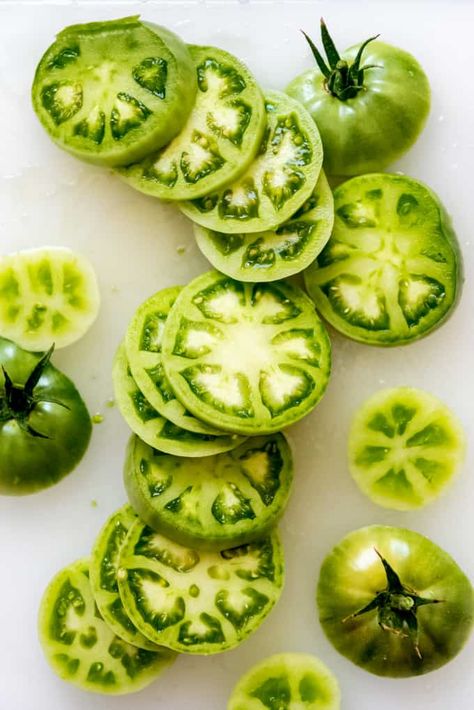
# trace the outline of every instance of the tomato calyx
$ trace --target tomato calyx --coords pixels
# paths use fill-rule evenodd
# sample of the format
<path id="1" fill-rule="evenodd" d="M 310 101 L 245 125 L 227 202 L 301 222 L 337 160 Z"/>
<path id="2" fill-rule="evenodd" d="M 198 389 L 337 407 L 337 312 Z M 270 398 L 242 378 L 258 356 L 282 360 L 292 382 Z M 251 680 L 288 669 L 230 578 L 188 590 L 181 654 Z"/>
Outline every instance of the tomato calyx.
<path id="1" fill-rule="evenodd" d="M 4 380 L 4 392 L 0 394 L 0 423 L 14 419 L 22 430 L 34 437 L 46 438 L 50 437 L 34 429 L 28 422 L 29 415 L 34 410 L 38 403 L 52 403 L 70 409 L 67 405 L 57 399 L 40 397 L 35 393 L 35 389 L 45 369 L 50 361 L 54 348 L 54 343 L 49 350 L 40 358 L 28 377 L 24 385 L 16 385 L 2 364 L 2 369 Z"/>
<path id="2" fill-rule="evenodd" d="M 378 65 L 361 65 L 362 55 L 367 45 L 378 37 L 378 35 L 369 38 L 362 43 L 352 64 L 341 58 L 322 18 L 321 19 L 321 39 L 327 57 L 326 61 L 310 37 L 302 30 L 303 34 L 309 45 L 318 66 L 325 79 L 324 84 L 327 91 L 336 98 L 343 101 L 356 97 L 359 92 L 364 89 L 364 72 L 369 69 L 376 68 L 382 68 Z"/>
<path id="3" fill-rule="evenodd" d="M 417 656 L 421 660 L 422 656 L 419 646 L 419 632 L 417 614 L 418 608 L 425 605 L 441 603 L 443 600 L 421 597 L 413 590 L 402 584 L 398 575 L 385 558 L 374 548 L 384 567 L 387 580 L 387 588 L 377 593 L 373 600 L 361 609 L 342 620 L 343 623 L 369 612 L 377 610 L 378 624 L 382 630 L 410 640 Z"/>

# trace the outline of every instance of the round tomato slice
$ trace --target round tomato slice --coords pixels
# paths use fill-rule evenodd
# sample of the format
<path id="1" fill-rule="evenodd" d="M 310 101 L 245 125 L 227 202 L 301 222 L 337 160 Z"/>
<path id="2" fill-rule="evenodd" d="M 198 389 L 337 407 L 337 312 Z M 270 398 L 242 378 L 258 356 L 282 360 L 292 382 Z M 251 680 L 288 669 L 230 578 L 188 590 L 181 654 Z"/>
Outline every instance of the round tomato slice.
<path id="1" fill-rule="evenodd" d="M 306 36 L 318 65 L 295 78 L 285 90 L 309 111 L 320 131 L 324 148 L 324 165 L 329 175 L 352 175 L 381 170 L 408 150 L 423 130 L 430 108 L 430 88 L 427 76 L 415 58 L 406 51 L 371 38 L 361 44 L 350 48 L 339 55 L 325 25 L 321 22 L 322 43 L 327 55 L 326 62 L 310 38 Z"/>
<path id="2" fill-rule="evenodd" d="M 79 393 L 71 380 L 50 363 L 53 348 L 43 355 L 23 350 L 13 342 L 0 338 L 0 495 L 24 495 L 34 493 L 57 483 L 77 466 L 87 449 L 90 440 L 92 428 L 90 416 Z"/>
<path id="3" fill-rule="evenodd" d="M 311 264 L 327 242 L 330 236 L 334 220 L 333 201 L 332 193 L 324 173 L 321 171 L 314 191 L 298 211 L 286 222 L 276 229 L 249 234 L 229 234 L 208 229 L 195 224 L 194 231 L 197 243 L 202 252 L 216 269 L 229 276 L 240 281 L 261 282 L 272 281 L 288 277 L 301 271 Z"/>
<path id="4" fill-rule="evenodd" d="M 100 299 L 96 276 L 92 266 L 85 257 L 64 247 L 44 247 L 17 252 L 0 258 L 0 335 L 31 351 L 40 351 L 48 349 L 54 341 L 56 349 L 69 345 L 84 335 L 97 317 Z"/>
<path id="5" fill-rule="evenodd" d="M 127 643 L 114 634 L 102 618 L 95 603 L 89 579 L 89 560 L 81 560 L 63 569 L 52 579 L 43 596 L 39 612 L 39 639 L 47 661 L 60 678 L 86 690 L 104 694 L 116 695 L 137 692 L 151 683 L 177 657 L 167 649 L 145 650 Z"/>
<path id="6" fill-rule="evenodd" d="M 190 52 L 194 61 L 198 87 L 196 101 L 186 124 L 176 138 L 160 151 L 147 156 L 144 160 L 119 171 L 120 175 L 134 188 L 148 194 L 167 200 L 186 200 L 201 197 L 234 179 L 244 171 L 255 156 L 259 148 L 265 125 L 265 113 L 263 97 L 255 80 L 247 68 L 234 56 L 223 50 L 212 47 L 190 46 Z"/>
<path id="7" fill-rule="evenodd" d="M 225 549 L 260 539 L 273 528 L 284 511 L 289 497 L 293 471 L 291 451 L 285 438 L 281 433 L 270 436 L 253 437 L 231 451 L 212 456 L 192 459 L 168 455 L 153 449 L 136 437 L 132 437 L 129 443 L 124 470 L 125 485 L 131 504 L 145 523 L 157 531 L 184 545 L 194 546 L 200 549 Z"/>
<path id="8" fill-rule="evenodd" d="M 159 650 L 157 646 L 153 644 L 136 629 L 126 613 L 120 598 L 116 576 L 118 555 L 124 540 L 131 526 L 137 519 L 137 515 L 129 505 L 125 505 L 113 514 L 104 525 L 95 541 L 92 552 L 89 571 L 91 587 L 96 604 L 102 617 L 112 631 L 120 638 L 128 643 L 138 647 L 154 651 Z"/>
<path id="9" fill-rule="evenodd" d="M 372 174 L 354 178 L 340 185 L 334 192 L 335 221 L 332 235 L 326 246 L 305 273 L 306 287 L 317 308 L 328 322 L 342 334 L 363 343 L 384 346 L 405 344 L 424 336 L 440 325 L 452 311 L 460 295 L 462 276 L 462 266 L 460 250 L 448 216 L 436 195 L 415 179 L 395 174 Z"/>
<path id="10" fill-rule="evenodd" d="M 198 457 L 211 455 L 232 449 L 239 445 L 244 440 L 235 434 L 221 435 L 201 434 L 182 429 L 163 417 L 154 409 L 140 390 L 132 376 L 126 356 L 125 347 L 122 343 L 115 357 L 112 373 L 113 377 L 115 396 L 120 412 L 129 426 L 135 434 L 149 445 L 163 452 L 178 456 Z"/>
<path id="11" fill-rule="evenodd" d="M 183 653 L 209 654 L 218 653 L 235 647 L 258 628 L 279 598 L 283 584 L 283 552 L 276 532 L 260 541 L 218 552 L 204 552 L 182 546 L 155 532 L 139 520 L 132 526 L 120 552 L 118 578 L 120 593 L 127 613 L 141 632 L 153 642 Z"/>
<path id="12" fill-rule="evenodd" d="M 43 56 L 36 71 L 32 89 L 33 106 L 39 119 L 50 136 L 59 146 L 81 159 L 98 164 L 112 166 L 123 165 L 142 158 L 150 152 L 166 144 L 181 130 L 192 107 L 197 92 L 193 62 L 187 47 L 175 34 L 162 27 L 141 22 L 136 16 L 116 20 L 69 26 L 58 34 L 56 39 Z"/>
<path id="13" fill-rule="evenodd" d="M 245 172 L 241 173 L 233 183 L 229 181 L 217 192 L 208 191 L 202 198 L 180 203 L 180 209 L 195 222 L 209 229 L 226 233 L 245 233 L 276 229 L 294 214 L 312 194 L 319 176 L 322 163 L 322 146 L 318 130 L 307 111 L 297 102 L 282 93 L 273 91 L 266 94 L 265 101 L 267 124 L 258 155 Z"/>
<path id="14" fill-rule="evenodd" d="M 451 557 L 429 539 L 411 530 L 387 526 L 373 525 L 355 531 L 346 536 L 325 559 L 321 568 L 317 593 L 320 622 L 326 635 L 337 650 L 355 664 L 376 675 L 395 677 L 415 676 L 432 671 L 444 665 L 459 653 L 471 633 L 474 611 L 474 598 L 471 583 Z"/>
<path id="15" fill-rule="evenodd" d="M 351 473 L 359 488 L 376 503 L 382 506 L 398 510 L 408 510 L 421 507 L 437 498 L 451 482 L 464 457 L 465 449 L 465 436 L 460 423 L 451 411 L 440 400 L 424 391 L 408 387 L 399 387 L 380 391 L 368 399 L 357 412 L 352 422 L 349 438 L 349 464 Z"/>
<path id="16" fill-rule="evenodd" d="M 312 710 L 340 710 L 340 692 L 337 680 L 324 663 L 314 656 L 302 653 L 280 653 L 264 659 L 249 670 L 239 681 L 233 690 L 227 706 L 227 710 Z"/>
<path id="17" fill-rule="evenodd" d="M 244 284 L 214 271 L 200 276 L 185 287 L 175 302 L 165 326 L 162 349 L 165 371 L 176 395 L 195 416 L 224 430 L 250 435 L 256 435 L 275 432 L 305 416 L 318 403 L 324 392 L 329 378 L 331 357 L 329 340 L 325 329 L 315 312 L 313 305 L 301 289 L 282 282 L 267 284 Z"/>
<path id="18" fill-rule="evenodd" d="M 163 417 L 179 427 L 196 433 L 220 435 L 222 432 L 196 419 L 177 399 L 164 371 L 161 352 L 164 327 L 170 311 L 182 287 L 171 287 L 162 290 L 152 296 L 140 305 L 129 324 L 124 341 L 127 358 L 132 376 L 149 403 Z"/>

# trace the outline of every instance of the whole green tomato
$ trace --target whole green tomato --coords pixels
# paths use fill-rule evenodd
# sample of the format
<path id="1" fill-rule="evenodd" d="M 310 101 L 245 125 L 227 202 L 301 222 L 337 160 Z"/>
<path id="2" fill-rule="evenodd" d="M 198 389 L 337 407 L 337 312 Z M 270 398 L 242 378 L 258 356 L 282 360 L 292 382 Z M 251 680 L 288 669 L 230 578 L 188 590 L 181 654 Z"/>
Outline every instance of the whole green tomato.
<path id="1" fill-rule="evenodd" d="M 327 637 L 339 652 L 357 665 L 372 673 L 382 676 L 401 677 L 420 675 L 441 667 L 457 655 L 469 637 L 472 629 L 474 610 L 473 590 L 470 581 L 451 557 L 434 543 L 417 532 L 397 527 L 373 525 L 351 532 L 331 551 L 322 564 L 317 591 L 317 600 L 320 622 Z"/>
<path id="2" fill-rule="evenodd" d="M 321 21 L 322 42 L 327 56 L 326 62 L 311 39 L 304 33 L 318 65 L 295 78 L 285 91 L 304 105 L 319 128 L 324 148 L 324 168 L 329 175 L 354 175 L 381 170 L 408 150 L 418 137 L 428 116 L 430 105 L 430 86 L 423 69 L 412 55 L 396 47 L 380 42 L 373 37 L 339 55 L 323 21 Z"/>
<path id="3" fill-rule="evenodd" d="M 7 339 L 0 338 L 0 495 L 21 495 L 30 494 L 55 484 L 76 466 L 87 449 L 92 429 L 90 416 L 80 395 L 72 382 L 49 362 L 53 348 L 43 355 L 26 351 Z"/>

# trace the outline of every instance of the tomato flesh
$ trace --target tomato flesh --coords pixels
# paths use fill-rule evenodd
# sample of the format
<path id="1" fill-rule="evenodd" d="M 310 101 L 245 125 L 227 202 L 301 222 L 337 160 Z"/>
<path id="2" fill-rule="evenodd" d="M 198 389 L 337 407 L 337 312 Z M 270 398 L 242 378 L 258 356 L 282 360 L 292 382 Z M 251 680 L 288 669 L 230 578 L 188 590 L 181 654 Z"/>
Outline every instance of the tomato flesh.
<path id="1" fill-rule="evenodd" d="M 249 670 L 239 681 L 233 690 L 227 706 L 227 710 L 293 710 L 340 710 L 340 690 L 336 679 L 329 669 L 317 658 L 309 654 L 297 653 L 280 653 L 264 659 Z"/>
<path id="2" fill-rule="evenodd" d="M 153 531 L 138 520 L 131 528 L 120 553 L 118 579 L 121 596 L 128 614 L 140 631 L 152 641 L 184 653 L 213 654 L 235 647 L 258 627 L 280 597 L 283 581 L 283 552 L 276 532 L 254 543 L 218 552 L 207 552 L 185 547 Z"/>
<path id="3" fill-rule="evenodd" d="M 184 430 L 201 434 L 220 435 L 220 431 L 207 425 L 190 414 L 176 397 L 165 373 L 162 358 L 162 341 L 165 324 L 170 311 L 182 287 L 171 287 L 159 291 L 139 306 L 128 326 L 124 342 L 126 354 L 132 377 L 151 406 L 163 417 Z"/>
<path id="4" fill-rule="evenodd" d="M 190 219 L 205 227 L 226 233 L 251 233 L 276 228 L 292 216 L 313 192 L 320 172 L 322 161 L 322 147 L 318 130 L 307 113 L 298 102 L 279 92 L 267 92 L 265 100 L 267 126 L 257 156 L 244 172 L 233 182 L 227 181 L 220 191 L 206 193 L 204 197 L 180 203 L 180 208 Z"/>
<path id="5" fill-rule="evenodd" d="M 44 128 L 58 145 L 81 159 L 98 164 L 111 166 L 122 165 L 141 158 L 170 141 L 182 127 L 192 107 L 196 92 L 196 85 L 193 63 L 187 47 L 176 35 L 165 28 L 140 22 L 139 17 L 129 17 L 124 19 L 70 26 L 63 30 L 43 56 L 36 71 L 32 89 L 33 106 Z"/>
<path id="6" fill-rule="evenodd" d="M 256 435 L 275 432 L 306 415 L 320 400 L 328 383 L 331 361 L 330 343 L 325 329 L 315 312 L 311 302 L 300 288 L 283 282 L 256 284 L 241 283 L 217 272 L 209 272 L 200 276 L 185 287 L 178 297 L 166 323 L 163 339 L 163 362 L 166 373 L 177 396 L 195 416 L 224 430 L 249 435 Z"/>
<path id="7" fill-rule="evenodd" d="M 332 229 L 334 217 L 332 193 L 322 170 L 315 188 L 312 194 L 291 218 L 273 230 L 246 234 L 242 233 L 230 234 L 205 228 L 195 223 L 194 231 L 197 244 L 202 252 L 216 269 L 239 281 L 264 282 L 282 279 L 297 273 L 309 266 L 328 241 Z"/>
<path id="8" fill-rule="evenodd" d="M 142 519 L 151 527 L 178 542 L 201 549 L 224 549 L 244 544 L 261 538 L 275 525 L 285 508 L 289 496 L 292 477 L 292 462 L 291 451 L 285 438 L 281 433 L 272 436 L 251 438 L 232 451 L 202 458 L 176 457 L 156 451 L 135 437 L 130 440 L 124 470 L 125 486 L 131 503 Z"/>
<path id="9" fill-rule="evenodd" d="M 218 48 L 191 46 L 190 51 L 194 61 L 198 87 L 196 101 L 185 125 L 175 139 L 160 151 L 152 153 L 140 162 L 119 171 L 120 175 L 133 187 L 147 194 L 169 200 L 185 200 L 201 197 L 231 180 L 244 171 L 258 150 L 265 124 L 265 111 L 261 92 L 249 70 L 234 56 Z"/>
<path id="10" fill-rule="evenodd" d="M 39 612 L 39 636 L 41 645 L 47 661 L 59 677 L 85 690 L 108 695 L 119 695 L 138 691 L 150 684 L 176 657 L 167 649 L 145 650 L 126 643 L 111 630 L 101 617 L 94 600 L 89 579 L 89 560 L 80 560 L 61 570 L 51 581 L 44 593 Z"/>
<path id="11" fill-rule="evenodd" d="M 113 368 L 113 377 L 115 396 L 120 412 L 134 433 L 149 445 L 156 449 L 173 455 L 197 457 L 214 454 L 234 448 L 242 442 L 242 438 L 236 435 L 223 433 L 223 435 L 205 434 L 188 431 L 177 426 L 162 416 L 155 410 L 141 391 L 132 377 L 126 356 L 125 347 L 121 343 L 115 357 Z"/>
<path id="12" fill-rule="evenodd" d="M 120 549 L 131 526 L 137 520 L 137 515 L 128 504 L 116 511 L 108 519 L 96 538 L 92 552 L 89 570 L 91 587 L 96 604 L 105 622 L 114 633 L 124 641 L 137 647 L 154 651 L 161 650 L 153 644 L 136 629 L 126 613 L 120 598 L 116 576 L 118 557 Z"/>
<path id="13" fill-rule="evenodd" d="M 305 271 L 305 284 L 318 309 L 330 324 L 346 336 L 367 344 L 386 346 L 404 344 L 425 336 L 441 324 L 451 313 L 459 298 L 462 280 L 462 262 L 458 243 L 448 217 L 437 196 L 421 183 L 406 176 L 386 174 L 372 174 L 353 178 L 341 185 L 334 191 L 335 221 L 332 236 L 313 264 Z"/>

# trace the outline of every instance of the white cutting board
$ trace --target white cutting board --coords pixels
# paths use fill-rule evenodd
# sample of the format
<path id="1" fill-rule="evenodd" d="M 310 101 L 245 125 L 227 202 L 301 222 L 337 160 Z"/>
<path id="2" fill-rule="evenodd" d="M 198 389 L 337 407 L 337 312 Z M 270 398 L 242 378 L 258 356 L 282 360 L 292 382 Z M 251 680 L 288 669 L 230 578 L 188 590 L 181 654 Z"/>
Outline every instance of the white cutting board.
<path id="1" fill-rule="evenodd" d="M 23 499 L 0 498 L 0 710 L 224 710 L 231 689 L 241 673 L 265 656 L 278 651 L 306 651 L 320 655 L 340 678 L 344 710 L 469 710 L 474 707 L 474 638 L 454 662 L 429 676 L 405 680 L 382 679 L 365 673 L 338 655 L 324 637 L 316 617 L 314 590 L 320 563 L 331 547 L 348 531 L 375 522 L 411 527 L 431 537 L 454 556 L 470 577 L 474 579 L 474 485 L 472 451 L 461 474 L 447 496 L 422 512 L 401 514 L 376 507 L 358 492 L 347 473 L 345 450 L 350 415 L 362 400 L 380 387 L 405 384 L 422 387 L 444 399 L 461 417 L 473 447 L 474 272 L 472 167 L 474 162 L 473 120 L 474 4 L 459 1 L 285 2 L 102 2 L 0 2 L 0 251 L 51 244 L 64 245 L 83 251 L 92 261 L 99 276 L 103 305 L 97 323 L 80 342 L 54 355 L 54 361 L 76 381 L 93 413 L 101 412 L 106 418 L 94 428 L 92 443 L 80 467 L 54 489 Z M 36 63 L 59 29 L 68 24 L 141 13 L 145 18 L 171 27 L 189 42 L 220 45 L 245 60 L 263 86 L 280 89 L 313 61 L 298 28 L 318 36 L 319 16 L 323 15 L 341 48 L 380 32 L 382 39 L 413 52 L 425 68 L 432 83 L 433 103 L 429 123 L 414 149 L 394 167 L 427 182 L 439 193 L 452 216 L 465 257 L 466 284 L 461 302 L 453 318 L 437 332 L 419 343 L 392 350 L 375 349 L 333 337 L 334 371 L 326 396 L 314 412 L 290 431 L 297 465 L 293 497 L 281 526 L 287 561 L 287 582 L 281 601 L 257 633 L 235 651 L 208 658 L 183 656 L 157 682 L 138 695 L 115 699 L 87 694 L 59 680 L 44 662 L 36 636 L 36 618 L 39 599 L 51 576 L 71 561 L 88 554 L 95 535 L 109 514 L 126 500 L 121 479 L 123 450 L 129 433 L 116 408 L 106 406 L 112 394 L 110 375 L 112 355 L 137 304 L 165 285 L 182 284 L 209 267 L 194 244 L 190 224 L 174 209 L 132 190 L 106 171 L 83 165 L 53 146 L 30 108 L 29 89 Z"/>

